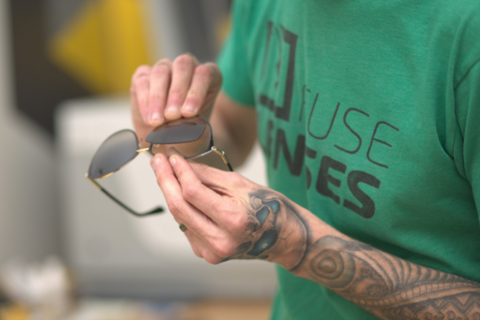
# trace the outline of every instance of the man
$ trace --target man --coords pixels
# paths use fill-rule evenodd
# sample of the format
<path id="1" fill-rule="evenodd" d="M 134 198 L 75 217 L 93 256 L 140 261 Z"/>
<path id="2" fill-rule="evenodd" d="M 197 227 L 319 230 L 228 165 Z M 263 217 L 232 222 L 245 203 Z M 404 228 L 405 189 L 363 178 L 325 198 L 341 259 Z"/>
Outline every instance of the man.
<path id="1" fill-rule="evenodd" d="M 219 60 L 220 69 L 213 63 L 200 64 L 192 55 L 183 55 L 172 61 L 162 60 L 152 67 L 141 66 L 132 79 L 132 114 L 136 130 L 140 137 L 166 121 L 203 114 L 210 117 L 217 147 L 225 151 L 234 166 L 243 163 L 258 136 L 266 157 L 270 189 L 255 184 L 238 175 L 187 162 L 175 153 L 155 156 L 152 161 L 159 185 L 177 222 L 186 227 L 185 233 L 195 254 L 213 265 L 229 259 L 261 259 L 277 263 L 279 286 L 273 309 L 272 319 L 437 319 L 480 319 L 480 228 L 477 204 L 480 199 L 480 127 L 480 4 L 477 0 L 439 1 L 263 1 L 245 0 L 235 2 L 232 31 Z"/>

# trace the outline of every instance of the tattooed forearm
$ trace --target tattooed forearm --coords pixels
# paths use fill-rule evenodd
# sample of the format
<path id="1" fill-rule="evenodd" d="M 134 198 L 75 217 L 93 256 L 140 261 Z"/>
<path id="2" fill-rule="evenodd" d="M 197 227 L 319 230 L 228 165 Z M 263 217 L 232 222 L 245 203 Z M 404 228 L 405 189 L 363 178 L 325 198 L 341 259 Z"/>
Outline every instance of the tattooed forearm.
<path id="1" fill-rule="evenodd" d="M 248 204 L 249 208 L 248 219 L 240 244 L 236 249 L 236 253 L 225 260 L 234 259 L 263 259 L 275 262 L 295 274 L 312 280 L 327 287 L 381 319 L 404 320 L 402 319 L 454 320 L 467 319 L 480 320 L 480 284 L 460 277 L 421 266 L 398 258 L 340 234 L 330 227 L 325 225 L 310 213 L 294 204 L 280 194 L 261 188 L 249 194 Z"/>
<path id="2" fill-rule="evenodd" d="M 420 266 L 387 254 L 354 240 L 350 241 L 335 236 L 324 236 L 317 241 L 309 248 L 306 258 L 303 263 L 303 267 L 309 278 L 328 287 L 344 297 L 382 319 L 471 319 L 480 320 L 480 284 L 452 275 Z"/>
<path id="3" fill-rule="evenodd" d="M 250 204 L 249 223 L 246 230 L 244 242 L 237 249 L 237 253 L 227 259 L 266 259 L 277 262 L 286 268 L 291 269 L 298 265 L 304 256 L 307 248 L 307 232 L 305 224 L 298 213 L 291 205 L 288 200 L 276 193 L 266 190 L 257 190 L 250 194 L 249 204 Z M 290 247 L 293 242 L 296 247 L 287 258 L 283 258 L 280 254 Z"/>

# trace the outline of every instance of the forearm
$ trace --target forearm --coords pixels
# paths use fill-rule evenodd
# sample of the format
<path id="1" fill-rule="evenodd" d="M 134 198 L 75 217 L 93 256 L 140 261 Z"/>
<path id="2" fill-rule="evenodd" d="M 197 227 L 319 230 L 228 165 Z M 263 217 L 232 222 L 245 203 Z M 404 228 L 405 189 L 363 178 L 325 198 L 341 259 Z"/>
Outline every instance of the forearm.
<path id="1" fill-rule="evenodd" d="M 251 221 L 257 221 L 251 225 L 252 235 L 244 240 L 244 243 L 237 248 L 237 254 L 229 258 L 259 258 L 277 263 L 297 276 L 309 279 L 323 285 L 381 319 L 480 319 L 480 284 L 454 275 L 424 267 L 399 258 L 348 237 L 331 227 L 307 210 L 299 206 L 277 193 L 259 189 L 250 193 Z"/>
<path id="2" fill-rule="evenodd" d="M 247 106 L 241 105 L 233 101 L 222 92 L 220 92 L 217 98 L 212 112 L 210 116 L 210 122 L 213 128 L 215 144 L 219 149 L 225 151 L 231 164 L 234 168 L 240 166 L 248 156 L 253 147 L 257 137 L 256 118 L 254 109 Z"/>
<path id="3" fill-rule="evenodd" d="M 314 281 L 323 285 L 378 317 L 384 319 L 480 319 L 480 284 L 457 276 L 418 265 L 401 259 L 343 235 L 301 208 L 296 214 L 302 216 L 302 220 L 306 225 L 305 229 L 307 233 L 308 243 L 301 263 L 291 271 L 297 275 Z"/>

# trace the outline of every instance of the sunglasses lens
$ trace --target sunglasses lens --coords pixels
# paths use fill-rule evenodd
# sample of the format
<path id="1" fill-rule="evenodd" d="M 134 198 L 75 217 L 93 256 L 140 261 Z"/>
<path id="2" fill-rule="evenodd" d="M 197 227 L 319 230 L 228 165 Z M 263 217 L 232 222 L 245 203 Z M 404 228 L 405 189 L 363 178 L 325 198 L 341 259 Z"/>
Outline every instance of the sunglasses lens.
<path id="1" fill-rule="evenodd" d="M 138 143 L 137 138 L 134 132 L 130 130 L 122 130 L 110 136 L 99 148 L 92 159 L 88 174 L 90 178 L 95 179 L 100 178 L 116 171 L 135 157 L 137 154 Z"/>
<path id="2" fill-rule="evenodd" d="M 155 154 L 160 153 L 165 153 L 171 145 L 172 146 L 185 157 L 190 157 L 206 152 L 210 144 L 211 134 L 210 128 L 205 120 L 199 117 L 193 118 L 181 119 L 167 123 L 155 129 L 146 137 L 146 142 L 152 143 L 151 151 Z"/>
<path id="3" fill-rule="evenodd" d="M 157 144 L 173 144 L 191 142 L 199 139 L 205 131 L 207 124 L 205 120 L 199 117 L 192 118 L 182 119 L 166 123 L 154 129 L 146 138 L 146 142 Z"/>

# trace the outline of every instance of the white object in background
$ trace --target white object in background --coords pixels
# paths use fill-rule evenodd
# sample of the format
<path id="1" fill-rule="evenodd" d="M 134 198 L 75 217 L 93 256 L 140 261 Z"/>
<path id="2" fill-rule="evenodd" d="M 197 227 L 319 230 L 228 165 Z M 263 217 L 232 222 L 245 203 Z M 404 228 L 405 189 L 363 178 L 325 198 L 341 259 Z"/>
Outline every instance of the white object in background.
<path id="1" fill-rule="evenodd" d="M 58 149 L 62 167 L 61 174 L 63 210 L 68 260 L 78 278 L 81 292 L 85 293 L 123 295 L 161 298 L 224 297 L 237 297 L 250 298 L 271 296 L 277 283 L 273 264 L 260 261 L 231 261 L 213 267 L 195 256 L 181 231 L 169 212 L 160 215 L 141 218 L 134 217 L 94 187 L 84 177 L 92 157 L 99 145 L 111 134 L 121 129 L 131 127 L 128 99 L 87 99 L 67 101 L 59 110 L 57 115 Z M 146 210 L 158 205 L 166 206 L 149 163 L 148 155 L 140 155 L 116 174 L 98 181 L 120 199 L 139 211 Z M 257 183 L 265 184 L 265 168 L 259 147 L 240 172 Z"/>
<path id="2" fill-rule="evenodd" d="M 31 319 L 40 320 L 47 320 L 56 319 L 60 316 L 66 313 L 71 306 L 71 286 L 66 268 L 58 258 L 54 257 L 50 257 L 41 263 L 27 264 L 17 261 L 11 261 L 4 266 L 0 274 L 0 283 L 3 290 L 14 302 L 28 307 L 31 311 Z"/>

